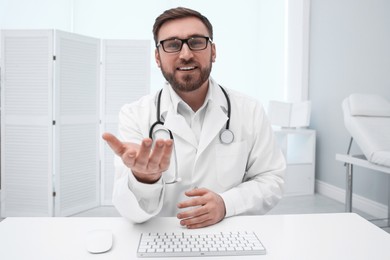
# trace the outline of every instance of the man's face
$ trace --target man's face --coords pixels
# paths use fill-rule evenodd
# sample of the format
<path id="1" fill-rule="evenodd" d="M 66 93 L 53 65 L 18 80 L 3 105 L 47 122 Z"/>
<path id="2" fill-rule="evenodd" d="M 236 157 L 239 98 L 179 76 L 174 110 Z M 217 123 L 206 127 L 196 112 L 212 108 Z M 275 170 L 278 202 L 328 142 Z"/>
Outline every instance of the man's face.
<path id="1" fill-rule="evenodd" d="M 156 61 L 166 79 L 176 91 L 189 92 L 200 88 L 209 78 L 212 66 L 216 56 L 215 45 L 208 42 L 206 49 L 194 51 L 189 48 L 187 44 L 183 44 L 182 48 L 179 52 L 171 53 L 166 53 L 161 46 L 156 49 L 155 54 Z M 160 29 L 158 35 L 158 41 L 175 38 L 180 39 L 187 39 L 196 36 L 210 36 L 206 27 L 200 20 L 194 17 L 189 17 L 187 18 L 177 19 L 164 23 Z"/>

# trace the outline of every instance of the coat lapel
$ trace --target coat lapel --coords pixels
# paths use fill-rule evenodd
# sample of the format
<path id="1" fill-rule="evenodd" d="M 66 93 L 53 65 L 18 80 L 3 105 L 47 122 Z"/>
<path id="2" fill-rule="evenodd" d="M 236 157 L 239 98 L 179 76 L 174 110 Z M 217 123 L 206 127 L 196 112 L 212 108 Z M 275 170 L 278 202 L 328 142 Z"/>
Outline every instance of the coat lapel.
<path id="1" fill-rule="evenodd" d="M 204 120 L 198 148 L 198 158 L 207 148 L 211 144 L 215 138 L 219 138 L 220 131 L 225 128 L 225 125 L 228 119 L 227 114 L 227 101 L 225 96 L 219 85 L 211 78 L 210 83 L 211 99 L 210 98 L 209 102 Z"/>
<path id="2" fill-rule="evenodd" d="M 191 129 L 188 125 L 184 118 L 182 116 L 175 113 L 170 109 L 167 113 L 166 116 L 165 123 L 165 127 L 169 129 L 173 134 L 178 136 L 195 147 L 197 146 L 197 141 Z"/>
<path id="3" fill-rule="evenodd" d="M 197 148 L 197 141 L 191 129 L 188 125 L 184 118 L 175 111 L 171 100 L 168 87 L 170 85 L 165 85 L 162 95 L 161 102 L 161 118 L 164 122 L 164 126 L 172 132 L 173 134 L 178 136 L 193 146 Z"/>
<path id="4" fill-rule="evenodd" d="M 225 127 L 225 124 L 228 118 L 221 107 L 210 100 L 209 102 L 204 120 L 200 138 L 198 150 L 198 156 L 206 149 L 216 136 L 219 136 L 221 129 Z"/>

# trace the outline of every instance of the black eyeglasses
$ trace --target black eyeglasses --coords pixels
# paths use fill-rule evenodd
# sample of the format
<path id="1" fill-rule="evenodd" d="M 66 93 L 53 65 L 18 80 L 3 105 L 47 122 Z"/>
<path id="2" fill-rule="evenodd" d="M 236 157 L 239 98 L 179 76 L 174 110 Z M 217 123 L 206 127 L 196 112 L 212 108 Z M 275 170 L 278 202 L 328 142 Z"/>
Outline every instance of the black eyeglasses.
<path id="1" fill-rule="evenodd" d="M 156 45 L 157 48 L 162 45 L 163 50 L 168 53 L 173 53 L 181 51 L 183 44 L 186 43 L 190 50 L 196 51 L 203 50 L 207 48 L 208 42 L 209 42 L 213 43 L 209 37 L 201 36 L 195 36 L 190 38 L 184 39 L 178 39 L 176 38 L 163 40 L 159 42 L 160 43 Z"/>

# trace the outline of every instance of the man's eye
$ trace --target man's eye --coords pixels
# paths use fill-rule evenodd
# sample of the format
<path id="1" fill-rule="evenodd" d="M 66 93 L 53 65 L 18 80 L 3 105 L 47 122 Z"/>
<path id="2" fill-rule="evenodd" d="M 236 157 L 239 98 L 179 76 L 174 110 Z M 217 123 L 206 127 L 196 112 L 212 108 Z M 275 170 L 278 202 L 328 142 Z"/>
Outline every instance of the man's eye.
<path id="1" fill-rule="evenodd" d="M 189 42 L 192 48 L 203 48 L 205 44 L 205 40 L 202 38 L 194 38 L 189 41 L 191 42 Z"/>
<path id="2" fill-rule="evenodd" d="M 165 42 L 164 46 L 166 47 L 164 48 L 175 49 L 180 48 L 181 42 L 176 40 L 172 40 L 172 41 Z"/>
<path id="3" fill-rule="evenodd" d="M 191 44 L 194 46 L 202 45 L 203 43 L 204 42 L 200 39 L 195 39 L 191 41 Z"/>

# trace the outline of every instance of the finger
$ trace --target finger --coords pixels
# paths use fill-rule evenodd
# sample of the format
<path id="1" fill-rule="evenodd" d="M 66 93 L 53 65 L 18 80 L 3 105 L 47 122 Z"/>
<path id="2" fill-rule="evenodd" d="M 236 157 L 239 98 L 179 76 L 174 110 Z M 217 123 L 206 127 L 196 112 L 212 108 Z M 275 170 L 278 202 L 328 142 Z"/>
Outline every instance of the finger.
<path id="1" fill-rule="evenodd" d="M 165 145 L 162 156 L 159 163 L 161 171 L 166 171 L 169 167 L 172 153 L 173 149 L 173 141 L 171 140 L 166 140 L 165 143 Z"/>
<path id="2" fill-rule="evenodd" d="M 186 219 L 180 221 L 180 225 L 188 227 L 196 225 L 199 225 L 203 223 L 208 221 L 212 221 L 213 220 L 211 215 L 209 214 L 206 214 L 192 218 Z"/>
<path id="3" fill-rule="evenodd" d="M 136 154 L 135 150 L 131 150 L 133 151 L 128 151 L 123 154 L 121 158 L 122 158 L 122 160 L 127 167 L 132 169 L 134 167 L 135 163 Z"/>
<path id="4" fill-rule="evenodd" d="M 198 196 L 202 196 L 208 193 L 209 191 L 208 189 L 202 188 L 195 188 L 190 190 L 189 190 L 185 192 L 185 195 L 191 197 Z"/>
<path id="5" fill-rule="evenodd" d="M 155 172 L 160 170 L 160 162 L 164 152 L 165 144 L 164 140 L 162 140 L 160 139 L 155 142 L 154 148 L 149 159 L 148 166 L 148 170 L 154 171 Z"/>
<path id="6" fill-rule="evenodd" d="M 190 229 L 194 229 L 201 228 L 213 225 L 217 223 L 218 222 L 212 219 L 208 219 L 210 220 L 207 220 L 203 222 L 195 224 L 186 225 L 187 228 Z"/>
<path id="7" fill-rule="evenodd" d="M 187 219 L 197 217 L 208 213 L 208 211 L 206 207 L 202 206 L 199 207 L 190 209 L 191 210 L 184 211 L 177 214 L 177 218 L 180 219 Z"/>
<path id="8" fill-rule="evenodd" d="M 197 224 L 204 222 L 212 218 L 210 214 L 204 214 L 202 215 L 198 215 L 195 217 L 183 219 L 181 219 L 180 224 L 180 225 L 185 226 Z"/>
<path id="9" fill-rule="evenodd" d="M 125 151 L 125 147 L 122 142 L 113 135 L 110 133 L 104 133 L 102 136 L 102 137 L 108 144 L 115 153 L 116 154 L 119 156 L 122 156 Z"/>
<path id="10" fill-rule="evenodd" d="M 151 149 L 152 144 L 152 140 L 149 138 L 145 138 L 142 142 L 140 147 L 139 152 L 136 158 L 135 165 L 135 166 L 138 170 L 145 171 L 146 168 L 148 163 Z"/>
<path id="11" fill-rule="evenodd" d="M 196 197 L 188 200 L 183 201 L 178 203 L 177 206 L 180 209 L 190 207 L 202 206 L 203 205 L 207 203 L 203 197 Z"/>

